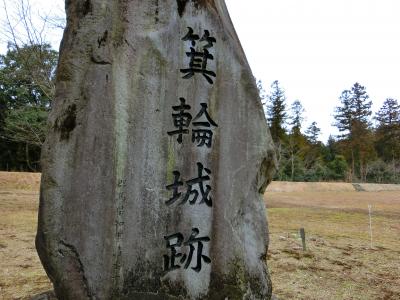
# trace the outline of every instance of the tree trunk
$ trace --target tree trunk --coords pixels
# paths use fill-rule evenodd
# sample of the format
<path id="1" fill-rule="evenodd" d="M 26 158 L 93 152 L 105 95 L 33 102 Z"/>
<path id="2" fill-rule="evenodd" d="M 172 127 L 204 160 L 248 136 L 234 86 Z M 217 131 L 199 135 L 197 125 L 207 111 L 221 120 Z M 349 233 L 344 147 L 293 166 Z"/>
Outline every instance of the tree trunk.
<path id="1" fill-rule="evenodd" d="M 25 154 L 27 166 L 28 167 L 30 171 L 34 172 L 35 170 L 36 169 L 32 168 L 30 161 L 29 146 L 29 145 L 27 142 L 25 145 Z"/>
<path id="2" fill-rule="evenodd" d="M 294 154 L 292 150 L 291 155 L 291 181 L 295 180 L 294 179 Z"/>

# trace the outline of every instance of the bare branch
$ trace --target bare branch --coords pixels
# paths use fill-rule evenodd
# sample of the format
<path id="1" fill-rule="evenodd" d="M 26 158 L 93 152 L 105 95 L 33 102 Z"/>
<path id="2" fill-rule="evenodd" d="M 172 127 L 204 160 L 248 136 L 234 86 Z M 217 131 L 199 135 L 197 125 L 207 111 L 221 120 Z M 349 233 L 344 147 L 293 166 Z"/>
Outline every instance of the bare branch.
<path id="1" fill-rule="evenodd" d="M 7 19 L 6 23 L 8 31 L 11 35 L 11 39 L 12 39 L 16 48 L 18 48 L 18 44 L 15 31 L 14 26 L 12 26 L 12 23 L 10 19 L 10 15 L 9 15 L 7 6 L 5 0 L 3 0 L 3 4 L 6 15 L 6 19 Z"/>

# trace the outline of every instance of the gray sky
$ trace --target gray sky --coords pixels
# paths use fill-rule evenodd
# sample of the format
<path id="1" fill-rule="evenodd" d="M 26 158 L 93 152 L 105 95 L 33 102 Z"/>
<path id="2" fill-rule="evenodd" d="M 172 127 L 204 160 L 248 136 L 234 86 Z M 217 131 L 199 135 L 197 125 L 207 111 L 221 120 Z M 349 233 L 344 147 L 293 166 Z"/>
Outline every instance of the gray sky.
<path id="1" fill-rule="evenodd" d="M 271 82 L 278 79 L 286 92 L 289 106 L 296 99 L 300 100 L 305 108 L 307 119 L 303 127 L 315 120 L 322 129 L 321 140 L 326 141 L 330 134 L 337 134 L 336 128 L 332 127 L 334 107 L 340 104 L 338 98 L 344 89 L 349 89 L 356 81 L 365 86 L 374 104 L 372 110 L 377 111 L 388 96 L 400 100 L 400 84 L 399 80 L 400 64 L 400 0 L 248 0 L 244 1 L 234 0 L 226 0 L 233 21 L 253 71 L 256 78 L 262 80 L 265 90 L 269 91 Z M 33 11 L 44 15 L 50 12 L 59 12 L 63 5 L 63 0 L 31 0 Z M 57 50 L 61 36 L 61 31 L 56 30 L 46 34 Z M 5 0 L 10 9 L 16 4 L 14 0 Z M 4 21 L 5 15 L 3 8 L 0 12 L 0 20 Z M 0 52 L 5 52 L 5 44 L 1 43 Z"/>
<path id="2" fill-rule="evenodd" d="M 230 13 L 255 76 L 263 81 L 264 87 L 268 92 L 271 82 L 278 79 L 285 89 L 289 104 L 298 98 L 306 108 L 307 124 L 316 121 L 322 129 L 321 140 L 326 141 L 330 134 L 337 134 L 336 128 L 332 128 L 334 107 L 339 105 L 338 97 L 344 89 L 349 89 L 356 81 L 365 86 L 373 104 L 373 110 L 377 111 L 388 96 L 400 100 L 400 0 L 250 0 L 246 1 L 226 0 Z"/>

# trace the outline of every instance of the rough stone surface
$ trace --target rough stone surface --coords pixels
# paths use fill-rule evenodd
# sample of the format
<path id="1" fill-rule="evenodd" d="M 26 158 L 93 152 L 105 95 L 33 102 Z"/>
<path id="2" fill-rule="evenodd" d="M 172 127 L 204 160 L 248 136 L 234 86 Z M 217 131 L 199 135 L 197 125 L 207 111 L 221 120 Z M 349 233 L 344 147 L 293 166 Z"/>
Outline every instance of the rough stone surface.
<path id="1" fill-rule="evenodd" d="M 42 293 L 31 298 L 30 300 L 57 300 L 57 299 L 55 295 L 54 291 L 47 291 L 49 292 Z"/>
<path id="2" fill-rule="evenodd" d="M 268 237 L 264 202 L 262 196 L 276 165 L 272 141 L 266 125 L 255 82 L 223 1 L 143 0 L 67 0 L 67 25 L 61 46 L 54 106 L 49 119 L 50 129 L 42 154 L 42 176 L 38 231 L 36 241 L 37 250 L 59 300 L 110 299 L 271 299 L 271 285 L 266 264 Z M 207 104 L 209 117 L 219 126 L 211 126 L 213 135 L 210 149 L 192 141 L 192 134 L 184 134 L 182 144 L 178 143 L 177 136 L 167 134 L 175 129 L 172 115 L 182 96 L 191 107 L 192 127 L 203 102 Z M 189 27 L 201 38 L 207 29 L 216 42 L 208 50 L 214 57 L 208 60 L 207 68 L 216 73 L 211 85 L 200 72 L 187 79 L 181 69 L 189 67 L 191 42 L 182 40 Z M 184 196 L 188 187 L 186 181 L 198 176 L 198 162 L 209 170 L 209 179 L 203 186 L 209 185 L 212 208 L 202 202 L 165 205 L 174 192 L 165 188 L 174 182 L 174 171 L 179 171 L 183 183 L 179 190 Z M 183 256 L 176 256 L 177 269 L 170 271 L 165 263 L 173 256 L 165 237 L 180 232 L 186 242 L 196 227 L 199 231 L 198 237 L 207 237 L 201 253 L 199 243 L 195 244 L 191 263 L 186 270 L 182 262 L 190 262 L 190 245 L 182 245 L 174 249 Z M 197 255 L 203 253 L 201 271 L 195 272 Z"/>

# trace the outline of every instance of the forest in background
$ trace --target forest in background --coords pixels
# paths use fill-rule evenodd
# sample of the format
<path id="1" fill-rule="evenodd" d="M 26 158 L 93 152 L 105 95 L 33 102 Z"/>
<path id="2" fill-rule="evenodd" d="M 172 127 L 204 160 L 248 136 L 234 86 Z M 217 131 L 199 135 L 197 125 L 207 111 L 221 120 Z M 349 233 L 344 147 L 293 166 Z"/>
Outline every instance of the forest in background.
<path id="1" fill-rule="evenodd" d="M 398 101 L 392 98 L 387 98 L 380 109 L 374 113 L 371 109 L 372 103 L 367 92 L 366 87 L 356 82 L 353 86 L 343 90 L 338 100 L 338 105 L 333 113 L 335 120 L 334 126 L 338 128 L 340 135 L 336 136 L 330 136 L 326 144 L 318 140 L 320 129 L 315 121 L 308 127 L 303 129 L 303 122 L 305 118 L 305 111 L 300 101 L 296 100 L 289 106 L 283 89 L 277 81 L 272 82 L 269 93 L 265 91 L 260 80 L 258 84 L 259 93 L 264 105 L 266 117 L 272 137 L 275 143 L 278 156 L 279 168 L 273 179 L 283 181 L 337 181 L 387 183 L 400 183 L 400 107 Z"/>
<path id="2" fill-rule="evenodd" d="M 289 181 L 337 181 L 391 183 L 400 183 L 400 107 L 396 99 L 387 98 L 379 111 L 372 113 L 371 103 L 365 87 L 358 83 L 342 92 L 334 112 L 335 124 L 341 134 L 337 136 L 331 136 L 325 145 L 319 139 L 320 129 L 315 121 L 309 127 L 303 128 L 305 112 L 300 101 L 296 100 L 289 105 L 284 92 L 278 81 L 274 81 L 267 93 L 258 82 L 260 96 L 264 104 L 266 117 L 278 156 L 279 168 L 274 179 Z M 40 171 L 40 149 L 45 139 L 47 128 L 47 118 L 55 92 L 55 78 L 58 53 L 47 44 L 17 45 L 10 42 L 6 55 L 0 55 L 0 169 L 8 171 Z"/>
<path id="3" fill-rule="evenodd" d="M 372 103 L 365 87 L 358 83 L 342 91 L 336 109 L 333 113 L 340 135 L 330 137 L 325 145 L 319 139 L 320 129 L 315 121 L 309 127 L 304 128 L 305 111 L 299 99 L 289 104 L 279 81 L 274 81 L 267 92 L 259 80 L 258 85 L 260 97 L 264 104 L 266 119 L 275 143 L 279 166 L 274 179 L 288 181 L 336 181 L 390 183 L 400 183 L 400 107 L 397 99 L 387 98 L 378 112 L 372 112 L 371 107 Z M 39 27 L 35 23 L 28 0 L 17 0 L 17 9 L 14 15 L 9 14 L 6 8 L 7 21 L 0 33 L 8 42 L 7 54 L 0 55 L 0 170 L 9 171 L 23 171 L 40 172 L 40 151 L 47 132 L 47 118 L 55 93 L 55 87 L 58 52 L 52 49 L 45 36 L 46 28 L 53 26 L 61 28 L 65 26 L 63 18 L 44 16 Z"/>

